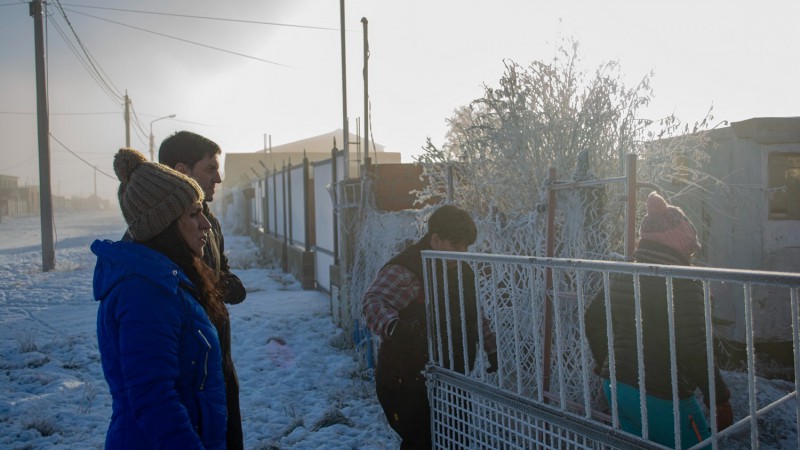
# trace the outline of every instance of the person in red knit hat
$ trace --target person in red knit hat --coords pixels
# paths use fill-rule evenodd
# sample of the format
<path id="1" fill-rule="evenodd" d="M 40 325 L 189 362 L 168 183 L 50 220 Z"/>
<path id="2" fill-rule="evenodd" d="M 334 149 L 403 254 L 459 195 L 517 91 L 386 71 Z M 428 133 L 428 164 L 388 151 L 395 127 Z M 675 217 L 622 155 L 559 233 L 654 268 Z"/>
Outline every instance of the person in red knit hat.
<path id="1" fill-rule="evenodd" d="M 700 281 L 676 278 L 672 281 L 677 369 L 681 448 L 688 448 L 710 436 L 710 429 L 702 410 L 694 395 L 695 388 L 701 389 L 706 405 L 710 406 L 703 285 Z M 640 280 L 641 310 L 648 435 L 650 440 L 675 448 L 673 401 L 667 307 L 667 284 L 663 277 L 642 276 Z M 642 437 L 643 427 L 640 406 L 634 279 L 629 274 L 612 274 L 610 290 L 611 314 L 617 387 L 617 402 L 621 429 Z M 695 228 L 680 208 L 669 204 L 655 191 L 647 197 L 646 213 L 640 225 L 639 238 L 634 256 L 638 263 L 669 265 L 690 265 L 693 257 L 700 248 Z M 611 405 L 610 376 L 605 296 L 603 290 L 592 299 L 585 313 L 587 338 L 596 364 L 595 372 L 603 378 L 604 394 Z M 716 396 L 715 401 L 717 431 L 732 425 L 733 413 L 729 400 L 730 393 L 715 363 L 713 369 Z"/>

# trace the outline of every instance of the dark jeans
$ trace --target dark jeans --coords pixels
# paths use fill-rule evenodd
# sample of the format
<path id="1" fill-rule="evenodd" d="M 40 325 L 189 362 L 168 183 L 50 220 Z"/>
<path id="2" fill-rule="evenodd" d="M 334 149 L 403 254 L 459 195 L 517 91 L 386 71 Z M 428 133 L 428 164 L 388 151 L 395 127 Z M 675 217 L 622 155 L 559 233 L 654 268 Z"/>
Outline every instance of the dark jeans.
<path id="1" fill-rule="evenodd" d="M 240 391 L 238 379 L 232 361 L 228 359 L 229 366 L 225 372 L 227 411 L 228 415 L 227 420 L 226 450 L 244 450 L 243 441 L 242 420 L 241 416 L 239 395 Z M 225 364 L 225 359 L 222 363 Z"/>
<path id="2" fill-rule="evenodd" d="M 424 381 L 401 385 L 386 386 L 377 379 L 376 393 L 390 426 L 396 431 L 402 440 L 400 450 L 432 449 L 430 408 L 428 402 L 426 387 Z"/>

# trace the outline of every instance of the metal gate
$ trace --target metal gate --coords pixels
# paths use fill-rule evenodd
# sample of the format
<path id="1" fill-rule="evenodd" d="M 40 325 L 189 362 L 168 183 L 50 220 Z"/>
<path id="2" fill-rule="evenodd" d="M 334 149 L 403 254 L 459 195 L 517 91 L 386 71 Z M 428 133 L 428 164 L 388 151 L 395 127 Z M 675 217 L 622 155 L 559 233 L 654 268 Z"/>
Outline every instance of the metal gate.
<path id="1" fill-rule="evenodd" d="M 590 299 L 597 293 L 607 292 L 610 273 L 630 274 L 635 281 L 644 276 L 662 277 L 670 292 L 676 279 L 700 280 L 704 290 L 707 359 L 714 362 L 711 292 L 720 283 L 736 285 L 743 290 L 748 331 L 752 330 L 754 322 L 751 305 L 762 295 L 778 295 L 785 299 L 786 316 L 793 326 L 795 372 L 794 389 L 779 398 L 765 399 L 756 382 L 754 341 L 750 332 L 747 344 L 746 373 L 747 407 L 738 409 L 739 420 L 721 432 L 712 427 L 712 437 L 694 447 L 711 444 L 712 448 L 757 448 L 762 440 L 760 429 L 777 413 L 794 419 L 785 426 L 793 428 L 796 436 L 800 416 L 797 396 L 799 379 L 798 291 L 800 287 L 800 274 L 641 264 L 634 263 L 423 251 L 430 360 L 426 370 L 432 415 L 434 448 L 509 449 L 539 449 L 666 448 L 648 440 L 646 425 L 641 438 L 620 430 L 615 388 L 610 407 L 600 391 L 600 379 L 592 371 L 593 360 L 586 343 L 583 314 Z M 452 370 L 452 342 L 460 340 L 467 349 L 467 332 L 453 336 L 452 330 L 467 330 L 465 325 L 454 327 L 451 320 L 465 320 L 465 293 L 462 274 L 467 265 L 473 270 L 479 320 L 485 320 L 496 337 L 499 364 L 496 373 L 486 373 L 487 356 L 480 353 L 472 371 L 456 372 Z M 439 305 L 439 293 L 459 292 L 459 311 L 444 311 Z M 437 275 L 453 270 L 458 271 L 457 283 Z M 486 332 L 478 334 L 478 348 L 485 348 Z M 643 417 L 648 417 L 642 389 L 640 390 Z M 552 289 L 545 281 L 549 270 L 552 274 Z M 711 407 L 709 423 L 714 424 L 715 408 Z M 665 352 L 674 352 L 674 330 L 671 345 Z M 711 375 L 710 388 L 713 397 L 715 386 Z M 552 300 L 552 308 L 545 308 L 548 297 Z M 676 443 L 680 446 L 680 434 L 676 428 Z M 444 286 L 436 286 L 438 280 L 443 280 Z M 612 369 L 612 386 L 616 384 Z"/>

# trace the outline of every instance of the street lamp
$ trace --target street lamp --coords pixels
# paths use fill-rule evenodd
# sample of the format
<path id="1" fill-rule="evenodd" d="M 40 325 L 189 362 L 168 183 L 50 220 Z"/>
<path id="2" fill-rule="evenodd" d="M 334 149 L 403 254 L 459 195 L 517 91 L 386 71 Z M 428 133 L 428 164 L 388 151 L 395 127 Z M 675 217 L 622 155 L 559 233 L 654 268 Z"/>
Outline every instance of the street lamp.
<path id="1" fill-rule="evenodd" d="M 150 150 L 151 161 L 155 162 L 154 151 L 154 142 L 153 127 L 153 123 L 160 120 L 176 117 L 176 114 L 170 114 L 172 115 L 165 116 L 155 119 L 150 122 L 149 150 Z"/>

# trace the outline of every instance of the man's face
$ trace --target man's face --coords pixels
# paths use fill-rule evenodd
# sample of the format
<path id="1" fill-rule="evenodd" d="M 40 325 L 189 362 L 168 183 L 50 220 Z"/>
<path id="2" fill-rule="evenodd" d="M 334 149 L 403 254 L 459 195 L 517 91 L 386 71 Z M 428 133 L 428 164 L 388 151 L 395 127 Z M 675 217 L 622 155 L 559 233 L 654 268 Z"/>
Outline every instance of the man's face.
<path id="1" fill-rule="evenodd" d="M 458 243 L 454 243 L 448 239 L 442 239 L 437 233 L 433 233 L 431 237 L 430 243 L 432 249 L 438 251 L 461 252 L 467 252 L 468 248 L 468 244 Z M 447 263 L 449 267 L 454 267 L 458 261 L 453 260 L 448 260 Z"/>
<path id="2" fill-rule="evenodd" d="M 431 237 L 431 246 L 433 250 L 441 251 L 460 252 L 466 252 L 468 245 L 462 243 L 457 245 L 450 240 L 440 238 L 438 234 L 434 233 Z"/>
<path id="3" fill-rule="evenodd" d="M 177 170 L 194 179 L 204 191 L 206 202 L 213 201 L 215 190 L 215 185 L 222 182 L 219 171 L 220 166 L 218 159 L 218 154 L 207 156 L 200 160 L 191 168 L 181 163 L 176 166 Z"/>

